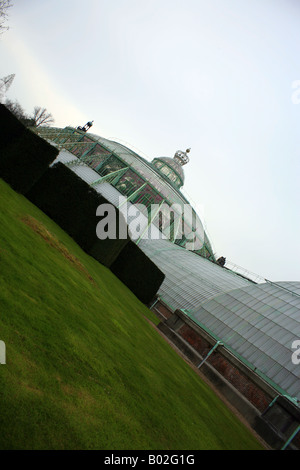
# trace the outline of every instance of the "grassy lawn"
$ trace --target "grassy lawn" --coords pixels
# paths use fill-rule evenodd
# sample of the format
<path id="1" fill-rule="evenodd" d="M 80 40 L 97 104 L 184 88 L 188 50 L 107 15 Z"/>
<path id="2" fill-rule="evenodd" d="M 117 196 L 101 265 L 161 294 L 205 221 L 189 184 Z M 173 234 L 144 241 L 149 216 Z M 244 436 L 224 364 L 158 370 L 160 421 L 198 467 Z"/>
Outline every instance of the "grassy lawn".
<path id="1" fill-rule="evenodd" d="M 156 317 L 107 269 L 87 255 L 52 221 L 28 201 L 0 180 L 0 339 L 6 343 L 6 365 L 0 365 L 0 449 L 158 449 L 170 450 L 199 449 L 261 449 L 260 444 L 211 390 L 172 349 L 147 321 L 146 317 L 157 323 Z"/>

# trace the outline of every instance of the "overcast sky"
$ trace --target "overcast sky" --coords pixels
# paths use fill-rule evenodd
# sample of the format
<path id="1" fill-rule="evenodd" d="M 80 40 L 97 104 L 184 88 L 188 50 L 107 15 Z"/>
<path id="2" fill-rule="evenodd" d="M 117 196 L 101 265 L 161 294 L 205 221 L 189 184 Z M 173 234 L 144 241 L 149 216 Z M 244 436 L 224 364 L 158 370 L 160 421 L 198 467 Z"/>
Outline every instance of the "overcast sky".
<path id="1" fill-rule="evenodd" d="M 93 133 L 125 142 L 150 160 L 160 156 L 173 156 L 176 150 L 191 147 L 190 163 L 184 167 L 186 178 L 184 190 L 204 220 L 216 254 L 270 280 L 300 281 L 300 224 L 299 211 L 300 187 L 300 0 L 73 0 L 72 0 L 15 0 L 9 19 L 10 30 L 0 37 L 0 78 L 15 72 L 16 78 L 6 97 L 18 100 L 29 113 L 35 105 L 45 106 L 54 116 L 56 126 L 81 125 L 94 119 Z"/>

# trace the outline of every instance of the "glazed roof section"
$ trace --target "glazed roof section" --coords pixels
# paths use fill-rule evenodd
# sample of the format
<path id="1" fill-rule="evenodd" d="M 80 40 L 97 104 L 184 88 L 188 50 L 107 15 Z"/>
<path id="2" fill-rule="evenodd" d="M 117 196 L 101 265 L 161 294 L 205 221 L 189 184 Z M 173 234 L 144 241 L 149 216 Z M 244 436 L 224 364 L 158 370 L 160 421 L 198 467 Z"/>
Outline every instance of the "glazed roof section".
<path id="1" fill-rule="evenodd" d="M 197 227 L 195 247 L 195 251 L 200 250 L 204 242 L 208 253 L 214 258 L 212 246 L 201 219 L 195 211 L 188 210 L 188 206 L 192 207 L 184 195 L 172 185 L 169 179 L 160 175 L 153 165 L 135 152 L 122 144 L 99 136 L 91 133 L 82 133 L 70 127 L 63 129 L 51 128 L 38 131 L 41 135 L 50 140 L 63 139 L 59 145 L 68 147 L 69 144 L 74 145 L 77 140 L 83 138 L 83 145 L 90 143 L 93 145 L 93 142 L 98 143 L 118 158 L 118 157 L 147 181 L 154 189 L 170 206 L 175 208 L 175 212 L 180 214 L 180 211 L 176 208 L 176 204 L 184 210 L 184 220 L 188 227 Z M 167 159 L 162 157 L 161 162 Z M 174 163 L 173 159 L 169 159 Z"/>
<path id="2" fill-rule="evenodd" d="M 154 159 L 151 163 L 163 177 L 168 179 L 178 190 L 183 186 L 185 178 L 184 176 L 184 172 L 182 168 L 174 159 L 167 157 L 160 157 Z"/>
<path id="3" fill-rule="evenodd" d="M 187 309 L 195 309 L 203 302 L 219 294 L 241 287 L 246 287 L 253 284 L 251 281 L 244 278 L 233 272 L 221 267 L 214 263 L 174 244 L 167 240 L 141 240 L 139 246 L 145 253 L 164 273 L 166 277 L 158 292 L 159 297 L 169 306 L 172 311 L 182 308 Z"/>
<path id="4" fill-rule="evenodd" d="M 292 363 L 292 342 L 300 339 L 300 282 L 285 282 L 256 284 L 235 273 L 172 243 L 167 240 L 147 240 L 141 239 L 138 245 L 145 253 L 164 273 L 166 277 L 158 292 L 159 297 L 173 310 L 183 309 L 188 316 L 217 340 L 222 341 L 228 349 L 248 366 L 258 373 L 281 393 L 286 393 L 293 397 L 300 399 L 300 366 Z M 79 176 L 92 185 L 99 175 L 92 169 L 84 164 L 72 168 Z M 105 182 L 94 187 L 115 204 L 117 204 L 119 195 L 116 189 Z M 56 161 L 61 161 L 66 164 L 74 159 L 74 155 L 63 151 L 59 155 Z"/>
<path id="5" fill-rule="evenodd" d="M 87 133 L 85 137 L 91 137 L 93 140 L 97 141 L 109 150 L 114 153 L 136 170 L 158 190 L 170 203 L 187 204 L 189 203 L 182 193 L 172 186 L 171 182 L 166 179 L 161 179 L 158 175 L 157 170 L 152 167 L 151 163 L 136 153 L 132 150 L 121 144 L 101 137 L 94 134 Z"/>
<path id="6" fill-rule="evenodd" d="M 300 365 L 293 364 L 292 357 L 293 352 L 292 345 L 294 341 L 300 339 L 300 282 L 289 282 L 267 283 L 250 285 L 226 292 L 206 301 L 196 308 L 189 310 L 188 315 L 196 322 L 216 338 L 222 341 L 228 349 L 232 349 L 233 353 L 242 357 L 250 365 L 274 384 L 292 397 L 300 398 Z"/>
<path id="7" fill-rule="evenodd" d="M 223 343 L 231 352 L 272 386 L 280 393 L 287 394 L 300 400 L 300 365 L 293 364 L 292 357 L 293 352 L 292 345 L 295 340 L 300 340 L 300 282 L 285 282 L 256 284 L 232 272 L 175 245 L 166 240 L 141 240 L 139 246 L 164 273 L 166 277 L 157 294 L 172 310 L 181 309 L 197 324 L 213 337 Z"/>
<path id="8" fill-rule="evenodd" d="M 102 187 L 104 183 L 100 183 L 96 185 L 94 183 L 102 179 L 97 172 L 79 159 L 68 151 L 66 150 L 61 150 L 59 154 L 54 163 L 61 162 L 68 165 L 74 163 L 74 164 L 70 166 L 73 172 L 74 172 L 89 184 L 94 186 L 94 187 L 98 192 L 103 193 Z M 211 245 L 208 238 L 204 230 L 203 225 L 199 217 L 197 216 L 198 231 L 197 232 L 200 238 L 202 243 L 204 242 L 209 245 Z M 116 204 L 117 194 L 121 197 L 123 196 L 116 190 L 112 187 L 108 192 L 106 184 L 106 190 L 108 199 L 114 204 Z M 193 223 L 192 221 L 193 217 L 191 211 L 185 211 L 184 214 L 185 219 L 191 226 Z M 111 200 L 110 197 L 113 193 L 113 200 Z M 182 201 L 181 204 L 178 202 L 176 203 L 182 206 Z"/>
<path id="9" fill-rule="evenodd" d="M 151 183 L 151 184 L 170 206 L 177 204 L 182 207 L 186 205 L 192 207 L 192 206 L 181 192 L 173 186 L 167 178 L 162 178 L 155 168 L 147 161 L 132 150 L 119 143 L 103 138 L 94 134 L 87 133 L 87 137 L 91 137 L 119 157 L 126 163 L 133 168 L 147 181 Z M 194 216 L 190 211 L 186 210 L 184 218 L 187 223 L 191 228 L 195 223 L 197 227 L 197 233 L 200 238 L 202 244 L 204 241 L 212 255 L 213 252 L 209 238 L 201 219 L 198 214 L 194 211 Z M 171 159 L 170 159 L 177 167 L 178 165 Z M 162 157 L 163 162 L 165 157 Z"/>

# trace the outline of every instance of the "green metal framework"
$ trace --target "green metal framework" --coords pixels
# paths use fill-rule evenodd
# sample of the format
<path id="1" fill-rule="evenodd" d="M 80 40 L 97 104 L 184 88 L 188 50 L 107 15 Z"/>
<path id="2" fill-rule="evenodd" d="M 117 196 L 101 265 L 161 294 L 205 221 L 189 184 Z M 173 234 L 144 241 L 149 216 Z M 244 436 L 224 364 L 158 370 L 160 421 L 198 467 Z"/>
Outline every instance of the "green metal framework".
<path id="1" fill-rule="evenodd" d="M 42 127 L 35 130 L 39 135 L 49 141 L 60 149 L 66 149 L 77 157 L 68 165 L 86 164 L 95 170 L 99 175 L 99 180 L 95 181 L 92 185 L 107 182 L 114 187 L 133 204 L 142 204 L 146 206 L 150 215 L 150 207 L 154 204 L 161 205 L 163 201 L 170 207 L 174 208 L 174 203 L 182 207 L 189 204 L 178 188 L 183 185 L 183 178 L 168 162 L 166 157 L 154 159 L 152 164 L 121 144 L 104 139 L 71 127 L 62 128 L 50 128 Z M 190 219 L 175 210 L 173 218 L 161 217 L 159 213 L 151 222 L 155 225 L 176 244 L 185 247 L 189 240 L 189 236 L 176 238 L 176 233 L 182 225 L 183 233 L 193 235 L 195 231 L 196 221 L 203 226 L 194 209 Z M 193 251 L 203 257 L 215 261 L 213 251 L 204 229 L 202 234 L 196 233 Z"/>
<path id="2" fill-rule="evenodd" d="M 177 189 L 178 189 L 183 186 L 184 182 L 182 177 L 168 162 L 166 158 L 165 159 L 155 158 L 152 163 L 152 165 L 160 174 L 162 176 L 168 180 L 172 182 L 170 183 Z"/>

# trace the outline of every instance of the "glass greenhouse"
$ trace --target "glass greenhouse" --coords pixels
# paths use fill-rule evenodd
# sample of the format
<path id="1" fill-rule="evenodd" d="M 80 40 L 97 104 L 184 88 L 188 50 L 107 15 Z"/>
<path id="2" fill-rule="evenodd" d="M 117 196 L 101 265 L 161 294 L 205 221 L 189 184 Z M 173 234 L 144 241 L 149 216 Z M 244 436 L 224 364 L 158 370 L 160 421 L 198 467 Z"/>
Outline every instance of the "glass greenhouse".
<path id="1" fill-rule="evenodd" d="M 166 238 L 170 238 L 172 242 L 179 246 L 186 247 L 203 257 L 216 261 L 211 244 L 200 219 L 180 190 L 184 183 L 184 172 L 182 166 L 189 161 L 189 149 L 185 152 L 180 151 L 176 152 L 174 158 L 164 157 L 156 158 L 150 162 L 122 144 L 70 127 L 62 128 L 37 128 L 40 135 L 61 149 L 64 149 L 76 157 L 69 165 L 83 163 L 99 174 L 97 184 L 108 183 L 117 190 L 119 194 L 132 204 L 143 204 L 149 211 L 149 225 L 154 224 Z M 161 212 L 155 217 L 150 219 L 150 205 L 161 205 Z M 172 209 L 172 218 L 167 210 L 164 214 L 166 208 Z"/>
<path id="2" fill-rule="evenodd" d="M 158 296 L 173 312 L 179 308 L 196 324 L 209 333 L 216 341 L 220 341 L 238 358 L 282 393 L 300 399 L 300 366 L 292 362 L 292 342 L 300 339 L 300 282 L 282 283 L 264 282 L 260 284 L 225 267 L 221 267 L 216 260 L 210 242 L 200 219 L 193 209 L 188 213 L 177 210 L 172 218 L 162 212 L 160 216 L 150 213 L 144 215 L 143 235 L 156 232 L 157 237 L 141 236 L 135 240 L 141 249 L 165 274 L 165 279 L 158 292 Z M 182 207 L 189 203 L 180 190 L 184 183 L 183 166 L 189 161 L 188 152 L 176 152 L 174 158 L 165 157 L 155 158 L 151 163 L 122 144 L 71 127 L 63 128 L 40 128 L 36 131 L 44 138 L 60 148 L 60 153 L 56 161 L 62 162 L 124 213 L 133 205 L 142 204 L 148 209 L 154 203 L 161 209 L 165 203 L 168 207 Z M 189 237 L 176 237 L 179 224 L 187 228 L 184 233 L 195 235 L 193 249 L 186 249 Z"/>
<path id="3" fill-rule="evenodd" d="M 225 293 L 216 296 L 202 303 L 200 307 L 192 309 L 186 313 L 200 325 L 205 325 L 205 329 L 211 333 L 214 337 L 219 339 L 231 350 L 252 368 L 262 374 L 285 393 L 300 400 L 300 365 L 293 362 L 292 358 L 294 341 L 300 339 L 300 282 L 288 282 L 270 283 L 249 286 L 231 290 Z"/>

